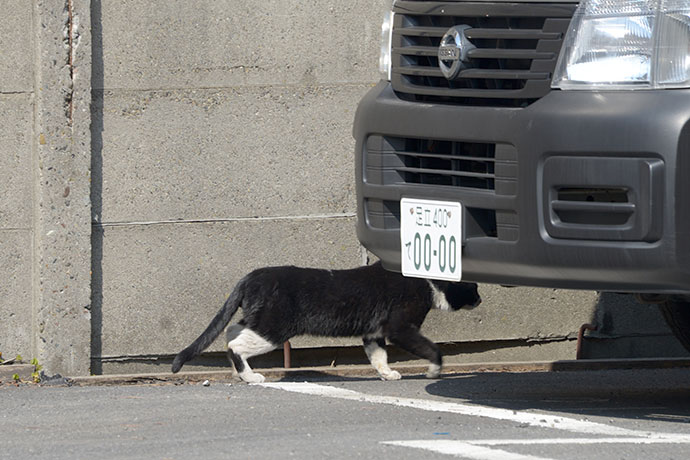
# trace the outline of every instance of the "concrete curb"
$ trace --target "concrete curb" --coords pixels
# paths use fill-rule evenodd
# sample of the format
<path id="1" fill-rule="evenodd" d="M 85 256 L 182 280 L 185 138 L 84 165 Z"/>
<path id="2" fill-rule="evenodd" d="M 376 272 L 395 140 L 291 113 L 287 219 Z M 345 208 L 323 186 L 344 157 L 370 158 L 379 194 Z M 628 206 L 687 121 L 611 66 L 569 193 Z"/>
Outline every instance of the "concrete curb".
<path id="1" fill-rule="evenodd" d="M 14 364 L 10 365 L 0 365 L 0 383 L 14 382 L 13 376 L 17 375 L 21 381 L 33 381 L 32 373 L 34 372 L 34 366 L 30 364 Z"/>
<path id="2" fill-rule="evenodd" d="M 601 360 L 578 360 L 547 362 L 521 362 L 462 364 L 449 364 L 444 367 L 443 376 L 449 376 L 455 374 L 512 372 L 516 373 L 527 372 L 590 371 L 598 370 L 690 368 L 690 358 L 652 358 L 650 359 Z M 181 372 L 177 374 L 167 373 L 107 375 L 68 378 L 69 383 L 82 386 L 93 385 L 160 384 L 173 384 L 196 383 L 207 380 L 211 382 L 242 382 L 229 370 L 222 371 L 209 371 Z M 282 368 L 256 369 L 256 371 L 264 375 L 267 381 L 288 380 L 306 378 L 337 379 L 360 378 L 370 378 L 377 379 L 378 375 L 370 365 L 351 365 L 350 366 L 328 367 Z M 427 369 L 427 365 L 407 364 L 392 364 L 392 368 L 398 371 L 404 376 L 423 376 Z"/>

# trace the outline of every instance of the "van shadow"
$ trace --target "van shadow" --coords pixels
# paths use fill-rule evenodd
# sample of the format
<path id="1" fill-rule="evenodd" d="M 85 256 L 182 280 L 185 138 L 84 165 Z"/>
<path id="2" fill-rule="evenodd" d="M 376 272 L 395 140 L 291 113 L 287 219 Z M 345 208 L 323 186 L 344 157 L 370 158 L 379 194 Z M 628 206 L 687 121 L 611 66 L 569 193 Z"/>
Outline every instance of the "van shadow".
<path id="1" fill-rule="evenodd" d="M 429 394 L 446 398 L 462 398 L 462 402 L 513 410 L 537 410 L 572 414 L 582 418 L 589 416 L 599 416 L 614 419 L 641 419 L 690 423 L 690 369 L 678 368 L 674 369 L 650 369 L 560 372 L 456 374 L 427 385 L 426 390 Z"/>

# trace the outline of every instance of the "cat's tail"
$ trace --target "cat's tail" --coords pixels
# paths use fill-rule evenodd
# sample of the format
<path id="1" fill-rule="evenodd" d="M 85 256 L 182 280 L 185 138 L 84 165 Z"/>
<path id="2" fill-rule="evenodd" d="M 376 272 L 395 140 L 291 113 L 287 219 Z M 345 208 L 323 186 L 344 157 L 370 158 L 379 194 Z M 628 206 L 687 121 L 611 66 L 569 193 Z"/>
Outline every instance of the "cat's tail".
<path id="1" fill-rule="evenodd" d="M 238 309 L 242 299 L 242 281 L 235 288 L 219 311 L 202 334 L 191 344 L 179 353 L 175 358 L 172 365 L 172 372 L 177 373 L 186 362 L 201 354 L 222 332 Z"/>

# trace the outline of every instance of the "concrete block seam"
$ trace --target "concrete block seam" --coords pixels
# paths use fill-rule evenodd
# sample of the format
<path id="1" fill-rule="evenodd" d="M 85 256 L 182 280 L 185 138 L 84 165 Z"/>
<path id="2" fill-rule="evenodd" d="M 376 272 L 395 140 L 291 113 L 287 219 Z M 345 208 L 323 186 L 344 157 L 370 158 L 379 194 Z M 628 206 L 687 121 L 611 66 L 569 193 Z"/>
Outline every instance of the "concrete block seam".
<path id="1" fill-rule="evenodd" d="M 123 88 L 125 87 L 93 87 L 93 92 L 104 93 L 138 93 L 147 92 L 151 93 L 164 92 L 183 92 L 206 91 L 216 91 L 233 90 L 245 88 L 266 88 L 272 90 L 303 89 L 338 88 L 338 89 L 347 88 L 373 87 L 378 83 L 373 81 L 351 82 L 337 82 L 329 81 L 316 84 L 267 84 L 263 83 L 259 84 L 228 85 L 224 86 L 209 86 L 177 87 L 173 86 L 167 87 Z"/>
<path id="2" fill-rule="evenodd" d="M 66 26 L 67 30 L 67 37 L 69 76 L 69 93 L 65 96 L 68 101 L 68 126 L 73 127 L 73 113 L 74 109 L 73 105 L 74 93 L 74 60 L 75 54 L 73 37 L 74 39 L 74 14 L 72 0 L 67 0 L 66 11 L 67 9 L 67 22 Z"/>
<path id="3" fill-rule="evenodd" d="M 356 217 L 356 213 L 340 213 L 336 214 L 324 214 L 306 215 L 284 216 L 265 216 L 247 217 L 225 218 L 197 219 L 173 220 L 142 221 L 122 222 L 93 222 L 92 226 L 98 228 L 112 227 L 133 226 L 167 225 L 178 224 L 195 224 L 218 223 L 245 222 L 278 221 L 295 221 L 312 220 L 335 219 L 347 219 Z"/>

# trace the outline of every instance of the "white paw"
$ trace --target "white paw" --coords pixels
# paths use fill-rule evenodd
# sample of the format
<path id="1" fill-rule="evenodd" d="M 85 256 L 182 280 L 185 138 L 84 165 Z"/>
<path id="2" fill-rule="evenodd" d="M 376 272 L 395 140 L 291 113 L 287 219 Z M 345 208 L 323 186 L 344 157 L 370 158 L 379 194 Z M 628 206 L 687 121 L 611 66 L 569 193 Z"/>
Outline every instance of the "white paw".
<path id="1" fill-rule="evenodd" d="M 440 377 L 441 371 L 441 366 L 435 364 L 431 364 L 428 369 L 428 372 L 426 373 L 426 377 L 430 379 L 436 379 Z"/>
<path id="2" fill-rule="evenodd" d="M 240 374 L 240 378 L 244 381 L 248 383 L 262 383 L 265 381 L 265 377 L 261 374 L 257 373 L 242 373 L 244 374 Z"/>
<path id="3" fill-rule="evenodd" d="M 401 375 L 398 371 L 392 370 L 388 371 L 390 372 L 380 374 L 383 379 L 386 380 L 399 380 L 401 379 Z"/>

